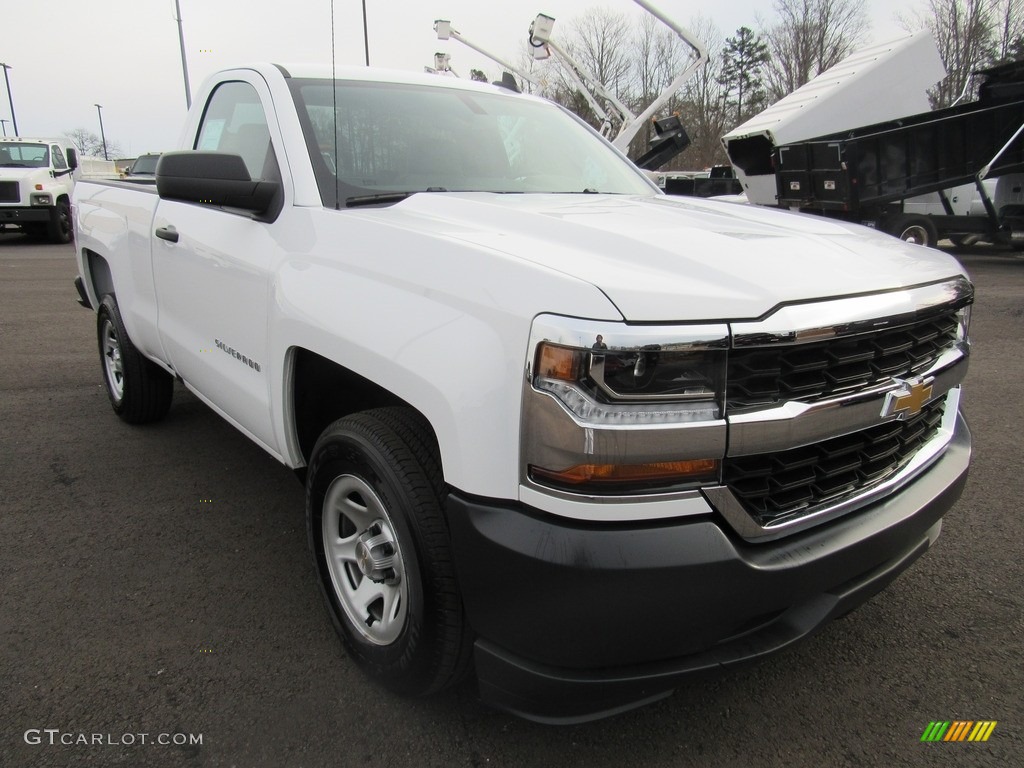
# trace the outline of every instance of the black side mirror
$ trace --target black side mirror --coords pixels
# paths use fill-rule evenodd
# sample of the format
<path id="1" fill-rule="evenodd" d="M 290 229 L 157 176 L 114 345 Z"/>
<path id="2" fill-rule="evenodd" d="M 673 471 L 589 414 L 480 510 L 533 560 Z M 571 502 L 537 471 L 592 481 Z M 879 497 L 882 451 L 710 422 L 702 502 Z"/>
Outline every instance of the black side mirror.
<path id="1" fill-rule="evenodd" d="M 155 173 L 157 191 L 161 198 L 240 209 L 259 214 L 265 214 L 274 203 L 280 190 L 280 184 L 275 181 L 252 179 L 241 156 L 228 153 L 200 150 L 163 153 L 158 162 Z"/>
<path id="2" fill-rule="evenodd" d="M 73 171 L 78 168 L 78 155 L 76 149 L 69 147 L 65 151 L 68 168 Z"/>

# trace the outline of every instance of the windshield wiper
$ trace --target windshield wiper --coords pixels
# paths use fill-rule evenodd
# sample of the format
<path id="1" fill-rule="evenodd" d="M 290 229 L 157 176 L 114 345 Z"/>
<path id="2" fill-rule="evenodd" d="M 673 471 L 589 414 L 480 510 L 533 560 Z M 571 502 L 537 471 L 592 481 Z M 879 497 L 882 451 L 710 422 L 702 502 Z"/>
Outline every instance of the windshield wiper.
<path id="1" fill-rule="evenodd" d="M 354 207 L 379 203 L 401 202 L 416 192 L 389 192 L 385 193 L 347 197 L 345 203 L 347 207 Z"/>
<path id="2" fill-rule="evenodd" d="M 367 195 L 354 196 L 346 198 L 346 207 L 355 207 L 380 203 L 390 203 L 399 202 L 406 199 L 411 196 L 420 192 L 447 192 L 448 190 L 443 187 L 429 187 L 424 190 L 418 190 L 399 192 L 390 192 Z"/>

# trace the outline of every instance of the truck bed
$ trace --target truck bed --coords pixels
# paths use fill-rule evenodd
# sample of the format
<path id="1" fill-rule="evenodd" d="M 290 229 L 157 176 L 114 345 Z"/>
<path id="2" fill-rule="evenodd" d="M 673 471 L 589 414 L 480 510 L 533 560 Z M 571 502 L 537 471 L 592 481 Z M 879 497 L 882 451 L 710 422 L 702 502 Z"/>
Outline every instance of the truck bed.
<path id="1" fill-rule="evenodd" d="M 859 128 L 778 147 L 775 153 L 779 205 L 826 210 L 849 210 L 896 201 L 973 182 L 978 172 L 993 159 L 1024 123 L 1024 65 L 1017 63 L 986 71 L 990 78 L 979 101 Z M 1024 171 L 1024 141 L 1016 140 L 990 169 L 990 177 Z"/>

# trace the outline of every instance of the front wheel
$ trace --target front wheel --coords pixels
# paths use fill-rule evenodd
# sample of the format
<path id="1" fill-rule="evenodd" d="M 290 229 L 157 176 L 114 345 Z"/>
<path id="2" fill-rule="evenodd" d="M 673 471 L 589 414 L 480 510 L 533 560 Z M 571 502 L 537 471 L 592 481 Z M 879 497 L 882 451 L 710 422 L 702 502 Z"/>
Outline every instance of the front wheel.
<path id="1" fill-rule="evenodd" d="M 408 695 L 424 695 L 455 684 L 468 670 L 471 642 L 456 581 L 442 509 L 443 489 L 433 436 L 423 420 L 406 408 L 382 408 L 342 418 L 325 429 L 314 447 L 307 475 L 307 529 L 314 565 L 331 617 L 351 659 L 389 689 Z"/>
<path id="2" fill-rule="evenodd" d="M 47 228 L 47 233 L 50 241 L 54 243 L 61 244 L 70 242 L 72 238 L 72 225 L 70 205 L 66 198 L 61 198 L 57 202 L 53 216 Z"/>

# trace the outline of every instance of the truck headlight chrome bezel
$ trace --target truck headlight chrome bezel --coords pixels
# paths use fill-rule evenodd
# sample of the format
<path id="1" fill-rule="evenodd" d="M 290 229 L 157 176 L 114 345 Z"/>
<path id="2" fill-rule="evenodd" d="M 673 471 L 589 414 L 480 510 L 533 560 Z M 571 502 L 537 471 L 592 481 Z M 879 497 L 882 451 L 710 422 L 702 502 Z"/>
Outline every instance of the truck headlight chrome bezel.
<path id="1" fill-rule="evenodd" d="M 524 382 L 522 482 L 551 492 L 619 496 L 687 490 L 718 482 L 725 448 L 724 393 L 729 331 L 725 324 L 651 326 L 575 319 L 546 315 L 535 318 Z"/>

